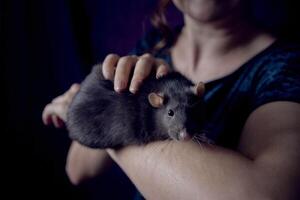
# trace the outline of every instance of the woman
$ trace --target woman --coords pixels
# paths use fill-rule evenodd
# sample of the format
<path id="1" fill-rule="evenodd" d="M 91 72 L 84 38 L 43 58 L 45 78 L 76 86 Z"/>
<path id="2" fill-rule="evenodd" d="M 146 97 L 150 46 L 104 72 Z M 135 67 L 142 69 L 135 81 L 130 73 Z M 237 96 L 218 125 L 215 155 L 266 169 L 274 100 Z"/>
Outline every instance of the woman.
<path id="1" fill-rule="evenodd" d="M 93 150 L 73 142 L 69 152 L 66 169 L 71 181 L 76 184 L 90 177 L 96 176 L 102 170 L 105 163 L 111 158 L 118 164 L 147 199 L 298 199 L 300 195 L 297 190 L 300 186 L 300 155 L 297 150 L 300 145 L 300 127 L 298 121 L 300 117 L 300 104 L 299 62 L 300 48 L 281 41 L 271 34 L 253 25 L 247 18 L 245 1 L 239 0 L 173 0 L 174 5 L 184 14 L 184 25 L 173 40 L 156 42 L 155 37 L 161 38 L 157 33 L 143 40 L 133 53 L 138 55 L 122 57 L 112 54 L 107 56 L 103 63 L 103 74 L 108 79 L 114 80 L 114 87 L 117 92 L 127 89 L 134 93 L 153 69 L 159 77 L 171 69 L 180 72 L 196 83 L 202 81 L 206 83 L 207 90 L 204 97 L 208 111 L 205 128 L 218 145 L 212 146 L 204 144 L 200 146 L 192 141 L 188 142 L 156 142 L 143 146 L 131 146 L 116 150 Z M 57 127 L 62 126 L 69 104 L 80 85 L 75 85 L 65 94 L 57 98 L 44 109 L 43 118 L 45 124 L 53 123 Z M 133 78 L 129 79 L 130 71 L 134 71 Z M 161 1 L 163 7 L 169 1 Z"/>

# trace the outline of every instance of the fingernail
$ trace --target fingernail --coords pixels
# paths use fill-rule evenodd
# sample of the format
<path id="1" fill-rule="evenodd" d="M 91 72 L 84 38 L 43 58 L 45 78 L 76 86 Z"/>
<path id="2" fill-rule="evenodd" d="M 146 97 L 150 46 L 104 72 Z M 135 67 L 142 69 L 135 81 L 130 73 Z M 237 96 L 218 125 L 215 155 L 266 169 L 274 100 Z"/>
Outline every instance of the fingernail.
<path id="1" fill-rule="evenodd" d="M 158 79 L 162 78 L 165 74 L 161 73 L 159 74 L 157 74 L 156 77 Z"/>
<path id="2" fill-rule="evenodd" d="M 117 92 L 121 92 L 121 89 L 119 87 L 115 87 L 115 91 Z"/>
<path id="3" fill-rule="evenodd" d="M 120 92 L 124 89 L 124 85 L 125 85 L 123 81 L 118 81 L 117 83 L 116 81 L 115 87 L 115 91 Z"/>
<path id="4" fill-rule="evenodd" d="M 129 88 L 130 92 L 135 93 L 139 90 L 138 89 L 142 83 L 142 80 L 138 79 L 136 79 L 130 86 L 130 90 Z"/>
<path id="5" fill-rule="evenodd" d="M 129 89 L 131 93 L 135 94 L 137 91 L 137 89 L 132 87 Z"/>

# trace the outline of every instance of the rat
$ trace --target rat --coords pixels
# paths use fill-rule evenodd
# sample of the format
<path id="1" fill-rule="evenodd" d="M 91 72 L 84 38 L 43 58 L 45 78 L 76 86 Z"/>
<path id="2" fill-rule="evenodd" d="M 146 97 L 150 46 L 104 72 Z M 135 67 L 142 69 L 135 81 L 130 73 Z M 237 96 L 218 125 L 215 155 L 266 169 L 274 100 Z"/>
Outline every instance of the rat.
<path id="1" fill-rule="evenodd" d="M 203 117 L 203 103 L 202 98 L 204 91 L 204 85 L 202 82 L 195 85 L 189 80 L 178 72 L 172 72 L 158 79 L 153 75 L 145 80 L 135 95 L 128 91 L 120 93 L 114 92 L 113 81 L 104 79 L 102 71 L 101 65 L 96 65 L 82 83 L 80 89 L 73 99 L 68 110 L 66 123 L 70 138 L 86 146 L 93 148 L 118 148 L 124 146 L 136 144 L 138 145 L 145 144 L 154 141 L 171 139 L 181 141 L 185 141 L 191 139 L 195 134 L 199 133 L 201 121 Z"/>

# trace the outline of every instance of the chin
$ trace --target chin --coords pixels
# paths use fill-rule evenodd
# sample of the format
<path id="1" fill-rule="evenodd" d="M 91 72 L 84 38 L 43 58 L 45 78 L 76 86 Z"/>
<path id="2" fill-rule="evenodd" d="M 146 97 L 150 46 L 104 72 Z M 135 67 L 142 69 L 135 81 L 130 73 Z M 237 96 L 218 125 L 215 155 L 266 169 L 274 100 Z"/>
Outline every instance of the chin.
<path id="1" fill-rule="evenodd" d="M 173 0 L 173 1 L 175 5 L 184 15 L 188 16 L 193 19 L 200 22 L 209 22 L 219 20 L 226 17 L 226 16 L 231 15 L 233 11 L 240 7 L 240 0 Z"/>

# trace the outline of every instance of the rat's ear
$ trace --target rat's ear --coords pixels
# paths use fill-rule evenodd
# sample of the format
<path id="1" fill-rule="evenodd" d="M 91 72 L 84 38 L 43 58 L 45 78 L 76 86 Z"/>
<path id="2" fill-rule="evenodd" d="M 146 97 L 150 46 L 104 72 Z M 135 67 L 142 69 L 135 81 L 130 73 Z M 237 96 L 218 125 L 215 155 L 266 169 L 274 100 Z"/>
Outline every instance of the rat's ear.
<path id="1" fill-rule="evenodd" d="M 148 95 L 148 100 L 152 107 L 159 108 L 163 105 L 164 98 L 161 96 L 153 92 Z"/>
<path id="2" fill-rule="evenodd" d="M 205 84 L 203 82 L 199 82 L 198 84 L 193 87 L 193 90 L 194 94 L 200 97 L 203 96 L 203 95 L 205 91 Z"/>

